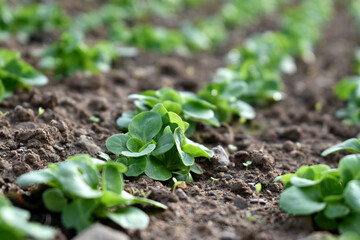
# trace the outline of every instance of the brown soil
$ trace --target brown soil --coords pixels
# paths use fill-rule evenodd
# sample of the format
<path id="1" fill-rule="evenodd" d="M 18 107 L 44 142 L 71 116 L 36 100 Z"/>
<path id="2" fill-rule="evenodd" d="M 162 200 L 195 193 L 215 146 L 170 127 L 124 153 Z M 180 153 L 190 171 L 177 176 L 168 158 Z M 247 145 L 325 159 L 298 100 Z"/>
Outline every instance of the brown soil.
<path id="1" fill-rule="evenodd" d="M 356 136 L 360 128 L 343 126 L 340 120 L 334 117 L 336 110 L 343 106 L 333 95 L 332 88 L 341 77 L 351 74 L 351 59 L 358 35 L 349 16 L 343 8 L 338 7 L 332 21 L 325 27 L 323 38 L 316 51 L 317 60 L 309 66 L 298 60 L 298 72 L 291 76 L 284 76 L 286 100 L 266 109 L 257 109 L 257 119 L 243 126 L 233 122 L 230 127 L 212 128 L 201 125 L 193 138 L 209 147 L 222 145 L 231 157 L 228 165 L 219 165 L 206 159 L 198 159 L 198 163 L 205 169 L 205 173 L 174 193 L 166 185 L 143 176 L 137 179 L 126 179 L 126 189 L 151 191 L 150 198 L 166 204 L 170 209 L 161 214 L 152 215 L 149 228 L 141 231 L 124 231 L 133 239 L 297 239 L 316 232 L 310 218 L 293 217 L 282 212 L 277 205 L 282 188 L 282 184 L 273 182 L 275 177 L 288 172 L 293 172 L 302 165 L 324 163 L 336 167 L 341 154 L 323 158 L 319 154 L 326 148 L 348 138 Z M 156 89 L 168 86 L 181 90 L 197 91 L 204 83 L 209 81 L 216 68 L 226 65 L 222 55 L 235 44 L 239 44 L 253 33 L 276 28 L 276 16 L 251 26 L 232 31 L 228 42 L 215 53 L 199 53 L 189 57 L 165 56 L 155 53 L 142 52 L 137 57 L 119 60 L 111 73 L 89 78 L 82 75 L 77 75 L 60 83 L 53 81 L 47 86 L 28 92 L 18 92 L 0 104 L 0 110 L 9 114 L 0 118 L 0 183 L 2 192 L 29 193 L 15 185 L 16 178 L 25 172 L 46 167 L 48 163 L 59 162 L 74 154 L 83 153 L 95 154 L 106 150 L 104 143 L 107 138 L 118 132 L 114 121 L 125 110 L 134 108 L 127 94 L 149 89 Z M 12 42 L 5 45 L 21 50 L 30 62 L 37 62 L 27 54 L 36 44 L 24 48 Z M 35 219 L 48 219 L 49 214 L 40 209 L 35 212 Z M 263 183 L 263 189 L 258 199 L 254 187 L 257 182 Z M 51 223 L 61 228 L 58 216 L 53 217 Z M 93 123 L 88 119 L 92 116 L 100 117 L 100 123 Z M 254 161 L 247 171 L 242 163 L 249 160 Z M 238 151 L 230 153 L 228 143 L 238 147 Z M 65 239 L 72 236 L 73 232 L 65 232 L 59 238 Z M 314 105 L 319 102 L 324 106 L 320 112 L 315 110 Z M 40 106 L 45 108 L 45 113 L 38 117 L 37 110 Z M 212 182 L 211 177 L 219 179 Z"/>

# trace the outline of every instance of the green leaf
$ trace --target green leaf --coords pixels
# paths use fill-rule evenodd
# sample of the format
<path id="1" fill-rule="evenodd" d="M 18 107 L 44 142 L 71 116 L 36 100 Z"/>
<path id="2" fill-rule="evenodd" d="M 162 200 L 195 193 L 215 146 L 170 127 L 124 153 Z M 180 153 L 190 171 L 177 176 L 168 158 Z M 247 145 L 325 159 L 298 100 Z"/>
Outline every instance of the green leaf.
<path id="1" fill-rule="evenodd" d="M 78 154 L 68 158 L 67 161 L 62 166 L 67 164 L 70 165 L 74 165 L 71 167 L 75 168 L 73 169 L 78 168 L 79 173 L 81 173 L 82 177 L 87 184 L 91 187 L 93 188 L 97 188 L 99 183 L 99 173 L 97 167 L 97 162 L 102 165 L 107 165 L 112 163 L 101 161 L 103 160 L 96 159 L 87 154 Z"/>
<path id="2" fill-rule="evenodd" d="M 145 170 L 145 174 L 149 177 L 155 180 L 164 181 L 165 181 L 171 178 L 172 176 L 171 172 L 163 165 L 161 161 L 156 158 L 152 156 L 149 156 L 147 159 L 147 165 Z"/>
<path id="3" fill-rule="evenodd" d="M 18 220 L 17 225 L 18 223 L 18 228 L 25 232 L 27 235 L 35 239 L 52 239 L 54 238 L 56 234 L 56 230 L 50 227 L 46 226 L 44 226 L 38 223 L 28 222 L 20 223 Z"/>
<path id="4" fill-rule="evenodd" d="M 20 78 L 24 84 L 34 86 L 42 86 L 46 84 L 47 84 L 48 80 L 46 76 L 37 71 L 31 66 L 26 63 L 20 59 L 14 59 L 10 61 L 1 69 L 6 71 L 8 71 L 7 72 L 16 76 Z"/>
<path id="5" fill-rule="evenodd" d="M 305 178 L 301 178 L 296 176 L 294 176 L 290 179 L 290 183 L 295 186 L 298 187 L 306 187 L 313 186 L 319 184 L 320 181 L 318 180 L 319 181 L 310 180 Z"/>
<path id="6" fill-rule="evenodd" d="M 180 127 L 183 132 L 185 132 L 187 128 L 188 124 L 187 126 L 183 120 L 182 120 L 180 116 L 173 112 L 168 112 L 169 120 L 170 123 L 174 123 L 178 125 L 178 127 Z"/>
<path id="7" fill-rule="evenodd" d="M 103 168 L 102 177 L 102 190 L 105 191 L 109 191 L 120 194 L 123 190 L 124 186 L 122 173 L 116 166 L 112 165 L 107 165 Z"/>
<path id="8" fill-rule="evenodd" d="M 5 88 L 3 84 L 1 78 L 0 81 L 0 102 L 4 99 L 5 95 Z"/>
<path id="9" fill-rule="evenodd" d="M 326 156 L 332 153 L 337 152 L 341 150 L 345 150 L 354 153 L 360 153 L 360 144 L 359 140 L 355 138 L 351 138 L 341 143 L 331 147 L 323 151 L 321 155 L 324 156 Z"/>
<path id="10" fill-rule="evenodd" d="M 116 121 L 117 126 L 121 129 L 128 129 L 128 127 L 131 121 L 136 114 L 136 112 L 124 112 Z"/>
<path id="11" fill-rule="evenodd" d="M 360 180 L 353 180 L 349 182 L 348 183 L 344 191 L 344 195 L 345 201 L 350 208 L 351 208 L 353 212 L 360 213 Z"/>
<path id="12" fill-rule="evenodd" d="M 321 213 L 316 214 L 314 218 L 314 220 L 316 224 L 320 229 L 329 230 L 336 230 L 338 226 L 338 225 L 337 221 L 333 219 L 329 219 L 325 216 L 323 212 L 319 212 Z"/>
<path id="13" fill-rule="evenodd" d="M 359 226 L 360 218 L 360 214 L 355 214 L 357 215 L 351 215 L 346 217 L 339 225 L 339 231 L 342 235 L 343 234 L 347 232 L 355 232 L 360 235 L 360 230 Z"/>
<path id="14" fill-rule="evenodd" d="M 63 193 L 60 189 L 54 188 L 50 188 L 52 189 L 48 189 L 43 193 L 42 197 L 44 204 L 48 210 L 55 212 L 60 212 L 64 209 L 67 204 L 67 200 Z"/>
<path id="15" fill-rule="evenodd" d="M 171 133 L 167 133 L 163 135 L 162 135 L 157 143 L 156 149 L 152 152 L 152 155 L 157 156 L 165 153 L 171 149 L 174 145 L 174 138 L 172 134 Z"/>
<path id="16" fill-rule="evenodd" d="M 326 178 L 322 179 L 319 185 L 320 193 L 320 195 L 324 198 L 328 196 L 337 195 L 341 195 L 343 192 L 343 187 L 341 183 L 339 178 L 336 178 L 332 176 L 327 176 Z"/>
<path id="17" fill-rule="evenodd" d="M 344 217 L 350 213 L 350 209 L 344 204 L 340 203 L 328 203 L 324 212 L 325 216 L 329 219 L 341 218 Z"/>
<path id="18" fill-rule="evenodd" d="M 353 154 L 344 157 L 340 160 L 339 164 L 339 168 L 340 176 L 343 182 L 343 183 L 345 187 L 347 183 L 352 180 L 356 180 L 360 179 L 360 154 Z"/>
<path id="19" fill-rule="evenodd" d="M 359 77 L 348 77 L 343 79 L 335 85 L 335 94 L 337 98 L 341 100 L 345 100 L 348 99 L 352 92 L 354 92 L 359 85 L 360 81 Z"/>
<path id="20" fill-rule="evenodd" d="M 155 105 L 151 111 L 154 112 L 158 113 L 162 118 L 168 113 L 167 109 L 165 108 L 163 104 L 159 103 Z M 163 123 L 164 124 L 165 124 L 164 120 Z"/>
<path id="21" fill-rule="evenodd" d="M 147 155 L 151 153 L 156 147 L 156 145 L 154 144 L 149 144 L 147 147 L 140 152 L 135 152 L 123 151 L 122 154 L 123 155 L 127 157 L 139 157 Z"/>
<path id="22" fill-rule="evenodd" d="M 103 195 L 101 191 L 97 190 L 97 186 L 90 186 L 86 180 L 85 173 L 80 173 L 79 169 L 69 162 L 65 162 L 59 166 L 56 177 L 59 182 L 67 195 L 74 196 L 87 199 L 92 198 L 97 198 Z"/>
<path id="23" fill-rule="evenodd" d="M 149 222 L 149 218 L 148 215 L 139 209 L 134 207 L 125 207 L 119 209 L 114 212 L 108 212 L 107 211 L 106 216 L 114 222 L 126 229 L 144 229 L 148 226 Z"/>
<path id="24" fill-rule="evenodd" d="M 21 186 L 28 186 L 40 184 L 44 184 L 52 181 L 55 180 L 55 177 L 53 172 L 49 169 L 42 169 L 40 170 L 34 171 L 26 173 L 22 175 L 17 179 L 16 183 Z"/>
<path id="25" fill-rule="evenodd" d="M 301 167 L 297 170 L 295 174 L 297 175 L 295 176 L 302 178 L 311 180 L 315 180 L 315 175 L 316 175 L 314 170 L 309 166 L 303 166 Z"/>
<path id="26" fill-rule="evenodd" d="M 166 101 L 170 101 L 181 104 L 182 102 L 182 100 L 180 94 L 176 91 L 172 89 L 168 88 L 163 88 L 165 89 L 161 89 L 156 92 L 157 96 L 159 96 L 161 101 L 163 102 Z"/>
<path id="27" fill-rule="evenodd" d="M 299 188 L 295 186 L 291 186 L 282 193 L 280 197 L 280 207 L 286 212 L 296 215 L 309 215 L 318 212 L 322 210 L 326 207 L 325 203 L 319 201 L 318 195 L 315 189 L 307 188 Z"/>
<path id="28" fill-rule="evenodd" d="M 196 163 L 191 166 L 191 171 L 194 173 L 200 175 L 198 174 L 203 174 L 203 170 L 197 165 L 196 164 Z"/>
<path id="29" fill-rule="evenodd" d="M 144 144 L 140 139 L 135 138 L 131 138 L 127 141 L 126 145 L 128 150 L 130 150 L 132 152 L 138 152 L 140 149 Z"/>
<path id="30" fill-rule="evenodd" d="M 102 152 L 97 156 L 107 161 L 112 161 L 111 157 L 107 154 L 103 152 Z"/>
<path id="31" fill-rule="evenodd" d="M 98 200 L 96 199 L 76 199 L 66 206 L 62 214 L 61 218 L 63 223 L 66 228 L 75 228 L 78 233 L 90 226 L 93 222 L 91 218 L 91 216 L 93 212 L 98 204 Z"/>
<path id="32" fill-rule="evenodd" d="M 184 144 L 185 137 L 183 132 L 180 127 L 179 127 L 175 129 L 174 134 L 175 144 L 177 149 L 179 153 L 179 155 L 182 161 L 185 166 L 190 166 L 194 164 L 195 160 L 193 156 L 188 153 L 184 152 L 182 149 L 182 147 Z"/>
<path id="33" fill-rule="evenodd" d="M 170 101 L 167 100 L 167 101 L 162 102 L 163 106 L 170 112 L 173 112 L 177 114 L 181 114 L 183 110 L 182 107 L 182 105 L 178 103 Z"/>
<path id="34" fill-rule="evenodd" d="M 158 113 L 152 112 L 142 112 L 135 116 L 131 122 L 129 126 L 129 132 L 132 137 L 135 137 L 146 143 L 152 140 L 160 131 L 162 126 L 162 122 L 161 117 Z"/>
<path id="35" fill-rule="evenodd" d="M 128 169 L 125 173 L 125 175 L 129 177 L 130 176 L 136 177 L 143 173 L 144 172 L 147 165 L 147 160 L 145 156 L 140 156 L 142 157 L 132 157 L 128 159 Z"/>
<path id="36" fill-rule="evenodd" d="M 126 151 L 128 150 L 126 145 L 128 140 L 130 139 L 130 136 L 123 134 L 115 134 L 108 138 L 106 142 L 106 146 L 109 151 L 117 155 L 119 155 L 122 153 L 120 152 Z"/>
<path id="37" fill-rule="evenodd" d="M 200 101 L 192 100 L 194 101 L 189 101 L 183 105 L 183 110 L 185 114 L 195 119 L 200 119 L 205 120 L 213 118 L 215 116 L 213 111 L 212 109 L 208 107 L 203 105 Z"/>
<path id="38" fill-rule="evenodd" d="M 281 181 L 284 183 L 285 187 L 285 189 L 290 182 L 292 180 L 290 179 L 296 175 L 292 173 L 287 173 L 289 174 L 285 174 L 277 177 L 272 181 L 276 182 Z"/>
<path id="39" fill-rule="evenodd" d="M 195 142 L 188 138 L 185 138 L 187 144 L 194 145 L 192 146 L 197 146 L 197 147 L 202 149 L 204 154 L 204 155 L 201 156 L 205 157 L 210 158 L 214 156 L 214 155 L 213 151 L 210 150 L 203 145 L 200 144 Z"/>
<path id="40" fill-rule="evenodd" d="M 28 222 L 30 215 L 28 211 L 18 208 L 14 207 L 9 203 L 8 205 L 0 207 L 0 222 L 2 223 L 0 227 L 0 235 L 1 239 L 25 239 L 26 236 L 36 239 L 53 239 L 56 233 L 56 231 L 52 228 L 47 226 L 43 226 L 37 223 Z"/>
<path id="41" fill-rule="evenodd" d="M 182 148 L 184 152 L 189 154 L 194 157 L 205 157 L 210 158 L 210 155 L 204 150 L 198 146 L 190 144 L 186 144 L 182 146 Z"/>
<path id="42" fill-rule="evenodd" d="M 254 119 L 256 115 L 256 113 L 253 107 L 249 104 L 243 101 L 239 100 L 238 100 L 233 103 L 231 103 L 231 107 L 237 110 L 238 114 L 240 118 L 250 119 Z"/>

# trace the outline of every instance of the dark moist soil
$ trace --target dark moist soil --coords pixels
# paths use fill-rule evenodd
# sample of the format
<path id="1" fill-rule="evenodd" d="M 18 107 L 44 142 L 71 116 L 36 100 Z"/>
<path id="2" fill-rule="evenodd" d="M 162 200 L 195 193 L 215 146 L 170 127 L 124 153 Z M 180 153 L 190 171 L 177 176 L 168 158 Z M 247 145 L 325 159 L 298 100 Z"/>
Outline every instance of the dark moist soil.
<path id="1" fill-rule="evenodd" d="M 277 203 L 282 189 L 282 184 L 273 182 L 274 178 L 282 174 L 292 172 L 303 165 L 324 163 L 336 167 L 341 154 L 323 158 L 319 154 L 328 147 L 356 135 L 360 129 L 355 127 L 345 127 L 334 115 L 344 104 L 335 99 L 332 88 L 341 77 L 352 74 L 351 61 L 358 36 L 351 20 L 341 5 L 324 30 L 323 40 L 317 47 L 315 63 L 309 64 L 298 61 L 298 72 L 293 76 L 284 76 L 285 100 L 266 109 L 257 109 L 257 119 L 245 125 L 235 123 L 215 129 L 201 124 L 193 139 L 210 147 L 222 145 L 230 157 L 230 162 L 219 165 L 216 160 L 198 159 L 198 163 L 206 171 L 203 175 L 195 176 L 195 182 L 180 187 L 174 192 L 164 184 L 143 176 L 137 179 L 126 179 L 126 189 L 151 191 L 149 198 L 162 202 L 170 208 L 165 213 L 152 215 L 150 225 L 145 231 L 124 231 L 133 239 L 297 239 L 316 232 L 310 218 L 289 216 L 280 210 Z M 28 92 L 18 92 L 10 99 L 3 101 L 0 105 L 0 110 L 9 114 L 0 118 L 0 184 L 2 193 L 18 193 L 28 195 L 28 191 L 18 187 L 15 183 L 17 177 L 28 171 L 44 168 L 49 163 L 59 162 L 74 154 L 87 153 L 94 155 L 107 150 L 104 145 L 106 138 L 118 132 L 114 121 L 124 110 L 133 109 L 132 102 L 126 98 L 128 94 L 148 89 L 156 89 L 167 86 L 182 90 L 196 91 L 209 81 L 216 68 L 224 66 L 223 54 L 234 45 L 242 43 L 244 39 L 254 33 L 277 28 L 277 16 L 264 19 L 255 25 L 232 31 L 228 42 L 215 53 L 200 53 L 190 57 L 168 56 L 142 52 L 135 58 L 118 60 L 112 72 L 98 76 L 88 77 L 78 74 L 57 84 L 54 80 L 47 86 Z M 35 219 L 61 227 L 58 216 L 50 215 L 37 206 L 29 205 Z M 28 62 L 37 63 L 28 53 L 38 44 L 22 47 L 12 41 L 4 45 L 21 50 Z M 254 186 L 260 182 L 264 184 L 261 194 L 257 197 Z M 58 233 L 61 240 L 71 236 L 73 232 Z M 37 116 L 37 107 L 45 107 L 45 114 Z M 92 115 L 100 118 L 100 123 L 92 123 L 89 119 Z M 322 111 L 315 111 L 315 103 L 323 103 Z M 228 147 L 229 143 L 237 146 L 238 150 L 232 153 Z M 247 171 L 242 163 L 251 160 L 252 164 Z M 14 203 L 21 205 L 14 196 Z"/>

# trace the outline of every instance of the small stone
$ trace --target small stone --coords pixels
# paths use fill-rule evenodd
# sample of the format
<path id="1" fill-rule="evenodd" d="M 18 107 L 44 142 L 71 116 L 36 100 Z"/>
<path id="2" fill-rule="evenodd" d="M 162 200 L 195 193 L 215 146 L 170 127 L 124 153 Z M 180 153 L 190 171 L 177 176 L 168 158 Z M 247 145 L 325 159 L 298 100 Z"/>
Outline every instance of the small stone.
<path id="1" fill-rule="evenodd" d="M 57 145 L 56 144 L 53 148 L 56 150 L 60 152 L 64 150 L 64 148 Z"/>
<path id="2" fill-rule="evenodd" d="M 98 146 L 93 142 L 85 135 L 81 135 L 79 140 L 78 143 L 82 148 L 90 152 L 91 153 L 96 154 L 100 152 L 101 152 L 101 148 Z"/>
<path id="3" fill-rule="evenodd" d="M 240 209 L 246 209 L 248 206 L 247 201 L 243 198 L 238 196 L 238 197 L 235 198 L 234 203 L 235 206 Z"/>
<path id="4" fill-rule="evenodd" d="M 221 240 L 232 240 L 237 239 L 237 238 L 235 233 L 226 231 L 227 232 L 223 232 L 221 236 Z"/>
<path id="5" fill-rule="evenodd" d="M 211 192 L 206 195 L 208 196 L 215 196 L 217 195 L 213 192 Z"/>
<path id="6" fill-rule="evenodd" d="M 287 152 L 290 152 L 294 150 L 295 148 L 295 144 L 291 141 L 287 140 L 289 141 L 285 141 L 283 145 L 283 149 Z"/>
<path id="7" fill-rule="evenodd" d="M 225 178 L 226 180 L 230 180 L 233 179 L 233 176 L 229 174 L 225 174 Z"/>
<path id="8" fill-rule="evenodd" d="M 224 149 L 221 145 L 219 145 L 213 148 L 212 149 L 213 153 L 214 151 L 214 156 L 210 159 L 213 163 L 217 163 L 218 165 L 225 166 L 229 166 L 231 163 L 227 154 Z"/>
<path id="9" fill-rule="evenodd" d="M 253 204 L 257 204 L 258 203 L 262 204 L 266 204 L 266 200 L 264 199 L 260 199 L 262 198 L 258 199 L 250 199 L 250 203 Z"/>
<path id="10" fill-rule="evenodd" d="M 186 194 L 183 190 L 183 189 L 178 188 L 177 190 L 176 188 L 175 194 L 178 196 L 180 200 L 187 200 L 188 196 Z"/>
<path id="11" fill-rule="evenodd" d="M 109 227 L 105 226 L 101 224 L 94 224 L 88 228 L 81 233 L 72 240 L 129 240 L 130 238 L 125 234 L 119 231 L 117 231 Z"/>

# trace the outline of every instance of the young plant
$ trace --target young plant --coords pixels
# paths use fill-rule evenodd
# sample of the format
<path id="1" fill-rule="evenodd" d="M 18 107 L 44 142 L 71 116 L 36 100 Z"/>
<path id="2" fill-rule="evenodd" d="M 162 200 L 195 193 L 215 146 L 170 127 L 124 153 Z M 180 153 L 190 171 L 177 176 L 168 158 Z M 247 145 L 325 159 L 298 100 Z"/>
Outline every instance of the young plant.
<path id="1" fill-rule="evenodd" d="M 138 94 L 133 94 L 128 97 L 131 99 L 135 99 L 135 105 L 138 113 L 151 110 L 156 104 L 161 103 L 167 110 L 175 113 L 190 124 L 191 128 L 189 129 L 194 129 L 194 121 L 198 121 L 210 124 L 210 125 L 218 127 L 220 125 L 219 122 L 215 116 L 214 111 L 215 106 L 209 103 L 204 100 L 198 98 L 196 95 L 189 92 L 179 92 L 168 88 L 164 88 L 156 91 L 152 90 L 148 90 Z M 136 112 L 125 112 L 121 117 L 117 119 L 117 125 L 122 129 L 127 129 L 130 122 L 133 116 L 135 116 Z"/>
<path id="2" fill-rule="evenodd" d="M 281 180 L 284 184 L 285 189 L 280 198 L 280 206 L 284 211 L 294 215 L 313 215 L 314 221 L 319 228 L 326 230 L 337 230 L 342 234 L 349 232 L 353 232 L 360 234 L 358 226 L 360 219 L 360 204 L 359 200 L 360 192 L 360 154 L 353 154 L 345 157 L 340 160 L 338 169 L 330 169 L 330 167 L 322 164 L 310 166 L 304 166 L 298 169 L 295 174 L 285 174 L 274 180 Z"/>
<path id="3" fill-rule="evenodd" d="M 183 185 L 181 184 L 185 184 L 185 182 L 183 181 L 179 181 L 174 177 L 172 178 L 173 186 L 173 191 L 171 192 L 175 193 L 177 187 Z"/>
<path id="4" fill-rule="evenodd" d="M 262 189 L 262 184 L 261 183 L 257 183 L 255 186 L 255 188 L 258 200 L 258 205 L 260 205 L 260 193 Z"/>
<path id="5" fill-rule="evenodd" d="M 180 116 L 173 112 L 166 109 L 163 104 L 157 103 L 151 111 L 142 112 L 133 117 L 128 127 L 129 132 L 125 134 L 116 134 L 107 139 L 106 144 L 107 149 L 116 155 L 116 161 L 124 164 L 128 168 L 124 175 L 128 176 L 132 176 L 136 177 L 144 173 L 149 177 L 156 180 L 164 181 L 169 179 L 174 176 L 179 180 L 187 181 L 192 181 L 191 171 L 200 175 L 201 171 L 195 164 L 195 157 L 205 157 L 210 158 L 214 154 L 205 147 L 186 138 L 184 133 L 190 125 L 183 121 Z"/>
<path id="6" fill-rule="evenodd" d="M 0 101 L 10 96 L 16 89 L 21 88 L 29 90 L 33 86 L 40 86 L 45 85 L 48 81 L 47 77 L 36 70 L 25 62 L 20 58 L 20 53 L 17 52 L 0 49 Z"/>
<path id="7" fill-rule="evenodd" d="M 344 150 L 353 153 L 360 153 L 360 139 L 352 138 L 333 146 L 323 151 L 321 155 L 324 157 L 330 155 L 328 154 L 336 153 L 341 150 Z"/>
<path id="8" fill-rule="evenodd" d="M 360 125 L 360 100 L 359 102 L 360 96 L 360 76 L 353 76 L 344 78 L 336 84 L 335 89 L 335 94 L 339 100 L 347 101 L 346 109 L 341 109 L 337 111 L 337 117 L 350 121 L 350 123 Z"/>
<path id="9" fill-rule="evenodd" d="M 63 30 L 69 25 L 70 21 L 69 17 L 65 13 L 63 9 L 59 6 L 54 4 L 36 4 L 24 5 L 20 6 L 14 10 L 13 14 L 13 18 L 9 25 L 9 32 L 16 35 L 17 39 L 21 42 L 24 43 L 28 42 L 31 37 L 37 34 L 46 34 L 51 32 L 55 30 Z"/>
<path id="10" fill-rule="evenodd" d="M 205 88 L 199 91 L 198 96 L 202 99 L 209 102 L 215 106 L 215 115 L 217 119 L 221 122 L 229 122 L 233 119 L 233 115 L 237 115 L 241 119 L 251 119 L 255 118 L 255 112 L 253 108 L 240 97 L 246 92 L 248 92 L 248 88 L 246 82 L 242 81 L 217 81 L 205 85 Z M 222 71 L 219 69 L 218 73 Z"/>
<path id="11" fill-rule="evenodd" d="M 53 228 L 39 224 L 40 223 L 29 222 L 30 217 L 30 213 L 27 211 L 13 206 L 4 196 L 0 195 L 0 239 L 4 239 L 19 240 L 31 238 L 34 239 L 54 239 L 56 232 Z"/>
<path id="12" fill-rule="evenodd" d="M 124 186 L 122 173 L 128 170 L 123 164 L 111 161 L 107 162 L 93 158 L 88 155 L 77 155 L 69 158 L 64 162 L 53 164 L 49 164 L 49 168 L 27 173 L 18 178 L 17 183 L 22 186 L 28 186 L 40 184 L 45 184 L 50 187 L 43 193 L 42 198 L 45 206 L 49 211 L 60 213 L 62 222 L 66 228 L 75 229 L 80 232 L 99 219 L 109 219 L 124 228 L 137 228 L 141 229 L 146 228 L 149 222 L 149 217 L 141 210 L 130 205 L 137 204 L 150 204 L 164 209 L 168 208 L 164 205 L 149 199 L 135 197 L 124 191 Z M 100 178 L 100 171 L 103 172 Z"/>
<path id="13" fill-rule="evenodd" d="M 57 77 L 69 76 L 77 72 L 84 72 L 88 74 L 96 74 L 102 72 L 106 72 L 110 70 L 112 61 L 122 53 L 113 44 L 106 42 L 99 42 L 95 45 L 91 47 L 87 46 L 83 41 L 83 35 L 77 32 L 65 32 L 60 38 L 59 42 L 55 43 L 44 50 L 40 63 L 41 67 L 46 70 L 53 70 Z"/>
<path id="14" fill-rule="evenodd" d="M 0 13 L 2 17 L 2 20 L 0 20 L 0 39 L 4 39 L 11 35 L 15 35 L 20 42 L 24 43 L 28 42 L 30 38 L 34 36 L 45 35 L 55 30 L 62 30 L 66 28 L 70 22 L 68 17 L 60 6 L 53 4 L 45 3 L 39 4 L 19 5 L 19 7 L 9 7 L 5 0 L 0 0 Z"/>
<path id="15" fill-rule="evenodd" d="M 246 171 L 248 171 L 248 167 L 252 164 L 252 161 L 247 161 L 241 164 L 246 167 Z"/>

